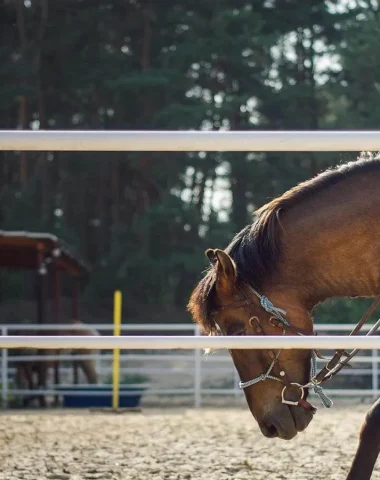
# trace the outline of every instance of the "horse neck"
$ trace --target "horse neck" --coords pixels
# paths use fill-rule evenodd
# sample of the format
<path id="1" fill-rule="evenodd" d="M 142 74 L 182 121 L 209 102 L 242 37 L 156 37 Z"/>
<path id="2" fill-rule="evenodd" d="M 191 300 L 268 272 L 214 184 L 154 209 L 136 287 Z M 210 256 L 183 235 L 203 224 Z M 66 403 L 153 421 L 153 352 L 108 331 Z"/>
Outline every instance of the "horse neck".
<path id="1" fill-rule="evenodd" d="M 380 191 L 378 187 L 380 180 L 380 173 L 372 172 L 340 183 L 291 208 L 282 215 L 281 222 L 283 228 L 282 239 L 282 257 L 271 281 L 285 289 L 296 291 L 303 304 L 310 310 L 318 303 L 332 297 L 376 296 L 380 291 Z"/>

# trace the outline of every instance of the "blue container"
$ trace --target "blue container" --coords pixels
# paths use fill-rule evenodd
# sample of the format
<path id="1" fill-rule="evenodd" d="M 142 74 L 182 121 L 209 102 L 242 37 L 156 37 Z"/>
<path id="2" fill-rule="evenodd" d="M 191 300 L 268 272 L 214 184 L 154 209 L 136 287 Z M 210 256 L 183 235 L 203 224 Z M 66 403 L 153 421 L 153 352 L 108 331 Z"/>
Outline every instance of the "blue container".
<path id="1" fill-rule="evenodd" d="M 63 407 L 68 408 L 80 408 L 103 407 L 112 407 L 112 386 L 95 385 L 81 386 L 63 386 L 61 385 L 56 387 L 56 391 L 72 391 L 74 394 L 66 393 L 62 394 L 63 400 Z M 147 386 L 142 385 L 140 386 L 120 386 L 119 391 L 120 393 L 127 392 L 135 392 L 128 395 L 119 395 L 119 407 L 124 408 L 130 408 L 137 407 L 140 403 L 141 397 Z M 99 394 L 100 392 L 104 392 L 104 394 Z M 92 394 L 97 391 L 96 395 Z M 78 392 L 82 392 L 82 394 L 76 393 Z"/>

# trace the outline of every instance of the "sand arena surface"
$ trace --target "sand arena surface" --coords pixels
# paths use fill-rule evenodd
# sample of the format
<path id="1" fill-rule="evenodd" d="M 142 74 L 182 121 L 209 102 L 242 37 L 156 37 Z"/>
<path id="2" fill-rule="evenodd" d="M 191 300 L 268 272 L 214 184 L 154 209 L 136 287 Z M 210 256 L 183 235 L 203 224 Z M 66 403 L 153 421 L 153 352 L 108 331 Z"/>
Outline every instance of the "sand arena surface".
<path id="1" fill-rule="evenodd" d="M 338 406 L 342 402 L 338 401 L 332 410 L 319 409 L 315 418 L 307 430 L 290 441 L 264 439 L 246 407 L 190 409 L 182 408 L 168 409 L 144 409 L 142 413 L 115 414 L 105 413 L 92 413 L 87 411 L 3 412 L 0 416 L 0 479 L 9 480 L 83 480 L 97 479 L 108 480 L 183 480 L 188 479 L 221 480 L 242 479 L 259 480 L 266 479 L 309 480 L 344 479 L 356 448 L 359 429 L 369 404 Z M 373 478 L 380 479 L 380 469 L 377 465 Z"/>

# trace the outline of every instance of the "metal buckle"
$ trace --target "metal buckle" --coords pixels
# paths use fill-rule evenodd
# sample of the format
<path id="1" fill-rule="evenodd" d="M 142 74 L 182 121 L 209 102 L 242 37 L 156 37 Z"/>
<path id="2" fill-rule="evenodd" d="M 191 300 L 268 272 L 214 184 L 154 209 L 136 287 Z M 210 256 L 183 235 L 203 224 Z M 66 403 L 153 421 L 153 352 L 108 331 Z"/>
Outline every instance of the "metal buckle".
<path id="1" fill-rule="evenodd" d="M 269 324 L 274 327 L 277 328 L 283 328 L 283 323 L 277 318 L 275 316 L 271 316 L 269 319 Z"/>
<path id="2" fill-rule="evenodd" d="M 281 395 L 282 399 L 282 403 L 284 404 L 296 406 L 299 404 L 299 400 L 302 399 L 304 398 L 304 387 L 298 383 L 291 383 L 290 386 L 298 386 L 301 391 L 300 399 L 296 401 L 287 400 L 284 398 L 284 394 L 287 388 L 287 386 L 285 385 L 282 391 Z"/>

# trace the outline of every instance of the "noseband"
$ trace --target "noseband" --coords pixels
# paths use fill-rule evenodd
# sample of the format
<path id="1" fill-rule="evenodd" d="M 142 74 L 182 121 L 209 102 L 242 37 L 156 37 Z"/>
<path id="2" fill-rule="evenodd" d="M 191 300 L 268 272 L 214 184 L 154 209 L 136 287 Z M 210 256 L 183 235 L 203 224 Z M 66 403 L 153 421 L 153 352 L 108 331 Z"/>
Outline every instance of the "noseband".
<path id="1" fill-rule="evenodd" d="M 283 404 L 295 406 L 301 406 L 315 414 L 316 408 L 305 399 L 305 389 L 312 388 L 319 397 L 322 403 L 326 408 L 330 408 L 334 404 L 323 391 L 321 384 L 335 375 L 358 353 L 359 349 L 355 349 L 350 353 L 344 350 L 336 351 L 335 355 L 331 358 L 325 367 L 317 374 L 317 357 L 323 358 L 317 350 L 312 350 L 311 358 L 310 381 L 303 385 L 291 381 L 285 371 L 280 368 L 279 361 L 280 349 L 275 353 L 271 350 L 266 350 L 271 360 L 269 367 L 266 372 L 250 380 L 244 382 L 240 381 L 239 385 L 242 390 L 246 388 L 268 379 L 280 382 L 284 384 L 281 394 L 281 400 Z M 261 305 L 265 311 L 273 315 L 268 322 L 273 326 L 281 329 L 284 336 L 287 331 L 303 336 L 310 333 L 291 325 L 285 317 L 286 312 L 283 310 L 274 306 L 268 297 L 259 294 L 256 290 L 249 286 L 249 290 L 259 299 Z M 256 304 L 248 298 L 244 291 L 243 293 L 244 299 L 230 304 L 218 306 L 215 312 L 222 311 L 233 308 L 244 308 L 249 316 L 250 323 L 258 335 L 266 335 L 266 334 L 260 323 L 258 317 L 252 315 L 251 307 Z M 380 295 L 377 297 L 353 330 L 351 331 L 350 335 L 356 334 L 368 319 L 380 302 Z M 289 400 L 286 395 L 286 391 L 295 388 L 299 390 L 299 397 L 297 401 Z M 380 320 L 378 320 L 366 335 L 372 335 L 377 332 L 380 326 Z M 272 375 L 272 371 L 276 363 L 280 369 L 279 375 L 281 378 Z M 343 360 L 342 361 L 342 357 L 347 357 Z"/>

